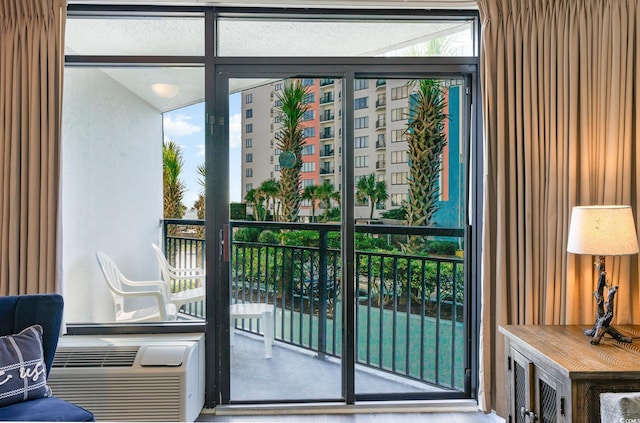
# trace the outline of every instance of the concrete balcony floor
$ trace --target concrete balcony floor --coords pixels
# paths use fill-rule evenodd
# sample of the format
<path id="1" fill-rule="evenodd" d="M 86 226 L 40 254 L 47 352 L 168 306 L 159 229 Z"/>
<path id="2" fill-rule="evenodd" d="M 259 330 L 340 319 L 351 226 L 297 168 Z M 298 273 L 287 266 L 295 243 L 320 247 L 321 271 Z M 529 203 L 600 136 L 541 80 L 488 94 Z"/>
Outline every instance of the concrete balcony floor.
<path id="1" fill-rule="evenodd" d="M 296 400 L 318 401 L 323 400 L 341 400 L 341 369 L 339 360 L 332 357 L 322 359 L 317 357 L 317 353 L 276 341 L 273 347 L 271 359 L 265 358 L 264 342 L 262 337 L 236 330 L 236 334 L 231 352 L 231 400 L 235 402 L 268 401 L 274 402 Z M 355 380 L 357 394 L 435 392 L 445 392 L 445 390 L 434 386 L 403 378 L 399 376 L 357 365 Z"/>

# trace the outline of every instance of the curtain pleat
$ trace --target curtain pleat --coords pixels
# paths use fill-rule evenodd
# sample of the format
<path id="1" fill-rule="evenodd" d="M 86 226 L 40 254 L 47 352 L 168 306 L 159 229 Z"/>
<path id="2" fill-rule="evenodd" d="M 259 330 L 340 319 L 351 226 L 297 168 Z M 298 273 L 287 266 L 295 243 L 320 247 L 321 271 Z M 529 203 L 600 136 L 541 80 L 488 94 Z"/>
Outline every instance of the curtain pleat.
<path id="1" fill-rule="evenodd" d="M 57 240 L 61 122 L 64 23 L 66 15 L 66 0 L 0 0 L 0 135 L 2 144 L 0 155 L 0 295 L 8 295 L 49 292 L 56 292 Z"/>
<path id="2" fill-rule="evenodd" d="M 504 339 L 498 332 L 498 325 L 517 324 L 593 324 L 595 305 L 592 295 L 597 283 L 591 257 L 571 255 L 565 252 L 571 208 L 577 205 L 610 204 L 630 204 L 638 218 L 638 133 L 640 74 L 639 58 L 640 42 L 638 14 L 640 3 L 635 0 L 478 0 L 482 23 L 481 72 L 483 99 L 485 161 L 483 227 L 480 405 L 486 412 L 494 408 L 503 417 L 505 410 Z M 621 286 L 616 299 L 616 323 L 640 323 L 640 293 L 637 257 L 608 258 L 607 269 L 612 284 Z"/>

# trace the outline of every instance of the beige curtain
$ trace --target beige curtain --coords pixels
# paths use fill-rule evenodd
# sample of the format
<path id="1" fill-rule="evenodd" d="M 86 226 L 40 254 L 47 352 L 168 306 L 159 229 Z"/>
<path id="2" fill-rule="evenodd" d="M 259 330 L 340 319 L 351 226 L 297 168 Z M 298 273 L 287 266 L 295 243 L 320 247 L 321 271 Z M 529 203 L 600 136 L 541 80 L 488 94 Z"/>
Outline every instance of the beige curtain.
<path id="1" fill-rule="evenodd" d="M 485 183 L 484 192 L 480 402 L 484 410 L 494 409 L 504 417 L 504 339 L 497 331 L 500 324 L 593 324 L 595 307 L 592 296 L 596 283 L 591 257 L 574 256 L 565 252 L 571 208 L 576 205 L 609 204 L 631 204 L 637 217 L 639 206 L 638 186 L 640 151 L 637 147 L 640 136 L 635 122 L 640 122 L 640 19 L 640 3 L 636 0 L 478 0 L 482 23 L 481 68 L 484 122 Z M 637 257 L 608 260 L 607 268 L 613 283 L 620 285 L 616 310 L 618 323 L 640 323 L 640 304 Z"/>
<path id="2" fill-rule="evenodd" d="M 0 0 L 0 237 L 0 295 L 52 292 L 56 292 L 57 223 L 58 219 L 61 110 L 64 23 L 66 12 L 66 0 Z"/>

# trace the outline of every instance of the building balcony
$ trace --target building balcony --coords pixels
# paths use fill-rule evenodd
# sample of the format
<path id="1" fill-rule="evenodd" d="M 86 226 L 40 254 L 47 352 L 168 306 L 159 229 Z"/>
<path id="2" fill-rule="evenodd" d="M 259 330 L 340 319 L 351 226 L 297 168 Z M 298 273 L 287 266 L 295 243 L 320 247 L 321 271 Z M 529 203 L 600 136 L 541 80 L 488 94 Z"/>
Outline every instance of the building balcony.
<path id="1" fill-rule="evenodd" d="M 386 141 L 384 140 L 380 140 L 376 141 L 376 150 L 386 149 Z"/>
<path id="2" fill-rule="evenodd" d="M 329 139 L 331 139 L 335 137 L 335 133 L 333 132 L 323 132 L 325 133 L 321 133 L 319 138 L 322 140 Z"/>
<path id="3" fill-rule="evenodd" d="M 319 100 L 319 104 L 326 104 L 335 102 L 335 99 L 333 95 L 329 96 L 324 96 Z"/>
<path id="4" fill-rule="evenodd" d="M 319 170 L 320 175 L 331 175 L 335 173 L 335 169 L 333 168 L 320 168 L 320 172 Z"/>
<path id="5" fill-rule="evenodd" d="M 382 170 L 386 169 L 386 160 L 380 160 L 376 161 L 376 170 Z"/>
<path id="6" fill-rule="evenodd" d="M 322 122 L 332 121 L 335 120 L 335 113 L 332 113 L 328 114 L 324 114 L 320 116 L 319 121 Z"/>
<path id="7" fill-rule="evenodd" d="M 377 100 L 376 101 L 376 109 L 386 108 L 386 99 L 379 99 Z"/>
<path id="8" fill-rule="evenodd" d="M 376 89 L 381 88 L 382 88 L 386 87 L 386 80 L 384 79 L 380 79 L 376 80 Z"/>
<path id="9" fill-rule="evenodd" d="M 320 151 L 320 157 L 333 157 L 334 155 L 334 150 L 332 149 L 330 150 L 326 150 Z"/>
<path id="10" fill-rule="evenodd" d="M 377 120 L 375 125 L 377 130 L 386 128 L 386 120 Z"/>
<path id="11" fill-rule="evenodd" d="M 335 80 L 333 79 L 320 79 L 319 83 L 320 87 L 323 87 L 333 85 L 335 84 Z"/>

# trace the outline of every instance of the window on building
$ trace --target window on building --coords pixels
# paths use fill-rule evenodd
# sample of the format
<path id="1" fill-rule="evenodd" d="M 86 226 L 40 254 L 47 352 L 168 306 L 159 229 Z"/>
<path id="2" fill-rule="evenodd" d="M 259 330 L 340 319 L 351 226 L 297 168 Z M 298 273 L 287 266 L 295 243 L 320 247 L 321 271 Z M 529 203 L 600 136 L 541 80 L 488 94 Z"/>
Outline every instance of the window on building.
<path id="1" fill-rule="evenodd" d="M 392 172 L 391 175 L 391 184 L 394 185 L 403 185 L 408 183 L 408 172 Z"/>
<path id="2" fill-rule="evenodd" d="M 308 138 L 310 137 L 314 137 L 316 134 L 316 128 L 314 127 L 307 127 L 303 129 L 303 135 Z"/>
<path id="3" fill-rule="evenodd" d="M 245 172 L 245 176 L 248 177 L 253 177 L 253 169 L 251 168 L 246 168 Z"/>
<path id="4" fill-rule="evenodd" d="M 302 187 L 303 189 L 309 186 L 311 186 L 315 185 L 315 180 L 313 179 L 303 179 L 302 182 Z"/>
<path id="5" fill-rule="evenodd" d="M 245 104 L 249 104 L 253 102 L 252 94 L 246 94 L 245 97 Z"/>
<path id="6" fill-rule="evenodd" d="M 310 93 L 306 94 L 303 100 L 303 103 L 307 104 L 316 102 L 315 101 L 315 93 Z"/>
<path id="7" fill-rule="evenodd" d="M 359 137 L 355 137 L 355 148 L 367 148 L 369 145 L 369 136 L 357 136 Z"/>
<path id="8" fill-rule="evenodd" d="M 355 168 L 361 168 L 368 167 L 369 165 L 369 157 L 367 156 L 355 156 L 354 159 Z"/>
<path id="9" fill-rule="evenodd" d="M 313 144 L 309 145 L 305 145 L 302 149 L 301 153 L 303 156 L 306 155 L 314 155 L 316 150 L 316 146 Z"/>
<path id="10" fill-rule="evenodd" d="M 365 117 L 361 117 L 355 118 L 354 123 L 354 127 L 355 129 L 359 129 L 368 128 L 369 126 L 369 118 L 370 117 L 366 116 Z"/>
<path id="11" fill-rule="evenodd" d="M 253 188 L 253 184 L 251 183 L 247 183 L 245 186 L 245 192 L 248 192 L 252 190 Z"/>
<path id="12" fill-rule="evenodd" d="M 367 79 L 356 79 L 354 82 L 354 91 L 362 90 L 363 89 L 367 89 L 369 86 L 369 80 Z"/>
<path id="13" fill-rule="evenodd" d="M 247 124 L 246 123 L 245 132 L 248 133 L 252 133 L 253 131 L 253 124 L 249 124 L 251 123 Z"/>
<path id="14" fill-rule="evenodd" d="M 395 129 L 391 131 L 391 142 L 398 142 L 407 141 L 407 136 L 406 129 Z"/>
<path id="15" fill-rule="evenodd" d="M 245 147 L 248 148 L 252 148 L 253 146 L 253 139 L 251 138 L 246 138 L 245 143 Z"/>
<path id="16" fill-rule="evenodd" d="M 282 101 L 280 99 L 276 99 L 278 100 L 275 100 L 274 105 L 276 107 L 281 107 L 282 105 Z"/>
<path id="17" fill-rule="evenodd" d="M 253 114 L 253 110 L 251 109 L 246 109 L 246 110 L 245 114 L 246 118 L 252 118 Z"/>
<path id="18" fill-rule="evenodd" d="M 408 86 L 406 85 L 402 85 L 404 86 L 393 88 L 391 90 L 391 96 L 392 100 L 395 100 L 408 97 Z"/>
<path id="19" fill-rule="evenodd" d="M 395 164 L 406 163 L 408 162 L 408 153 L 405 149 L 400 151 L 395 151 L 391 152 L 391 163 Z"/>
<path id="20" fill-rule="evenodd" d="M 304 162 L 302 165 L 301 173 L 302 172 L 314 172 L 315 170 L 315 162 Z"/>
<path id="21" fill-rule="evenodd" d="M 313 110 L 308 110 L 304 112 L 302 117 L 302 121 L 307 121 L 316 119 L 315 118 L 315 111 Z"/>
<path id="22" fill-rule="evenodd" d="M 275 83 L 274 88 L 277 91 L 282 91 L 283 87 L 283 83 L 281 82 L 277 82 L 279 83 Z"/>
<path id="23" fill-rule="evenodd" d="M 245 162 L 249 163 L 253 161 L 253 154 L 251 153 L 246 153 L 245 158 Z"/>
<path id="24" fill-rule="evenodd" d="M 361 109 L 368 108 L 368 101 L 369 97 L 363 97 L 359 98 L 356 98 L 354 102 L 354 109 L 359 110 L 357 109 Z"/>
<path id="25" fill-rule="evenodd" d="M 401 108 L 392 109 L 391 112 L 391 121 L 407 120 L 409 115 L 409 108 L 407 107 L 403 107 Z"/>
<path id="26" fill-rule="evenodd" d="M 402 206 L 408 199 L 408 194 L 406 193 L 398 193 L 394 194 L 391 194 L 391 205 L 394 206 Z"/>
<path id="27" fill-rule="evenodd" d="M 315 80 L 311 78 L 306 78 L 302 80 L 302 86 L 306 86 L 305 87 L 309 86 L 313 86 L 315 82 Z"/>

